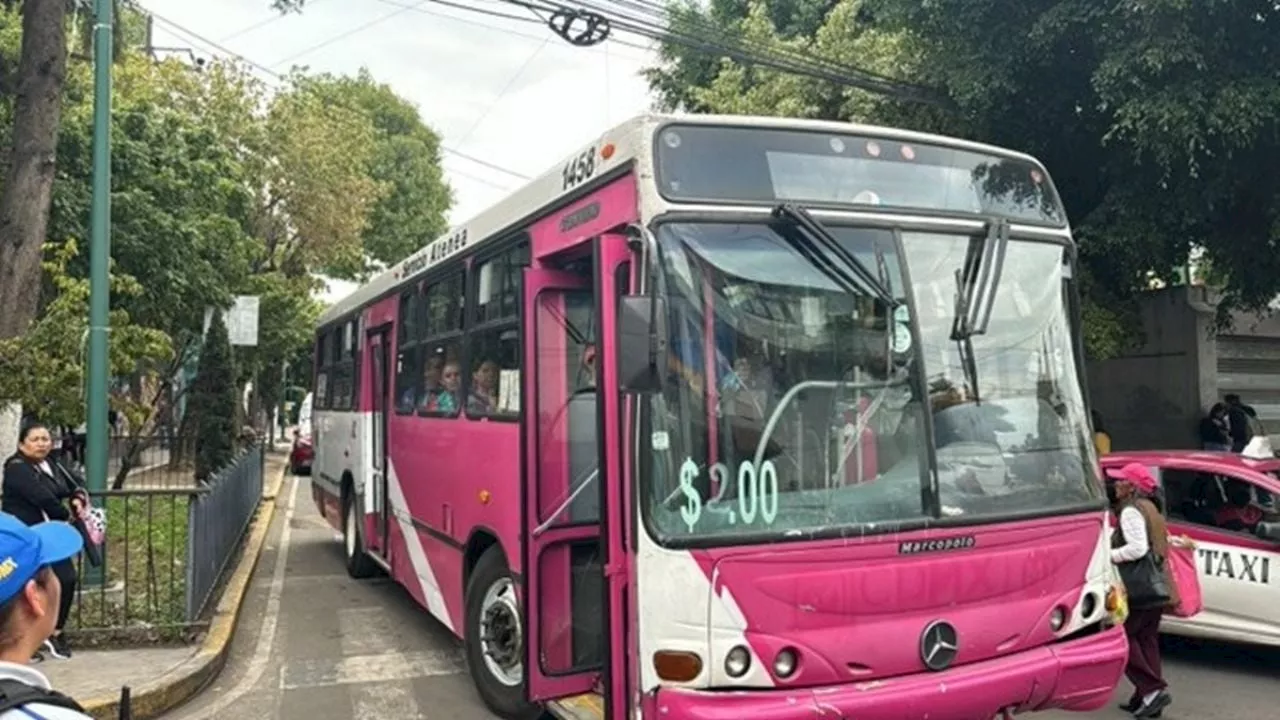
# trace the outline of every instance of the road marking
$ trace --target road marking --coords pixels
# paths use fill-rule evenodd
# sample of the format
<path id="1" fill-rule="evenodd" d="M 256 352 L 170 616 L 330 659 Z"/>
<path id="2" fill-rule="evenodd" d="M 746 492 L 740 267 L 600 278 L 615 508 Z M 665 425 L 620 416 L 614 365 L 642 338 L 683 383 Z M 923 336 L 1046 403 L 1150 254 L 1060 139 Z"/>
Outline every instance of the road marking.
<path id="1" fill-rule="evenodd" d="M 396 645 L 398 637 L 404 632 L 403 620 L 394 617 L 384 609 L 375 607 L 345 608 L 338 610 L 338 624 L 343 657 L 376 654 Z"/>
<path id="2" fill-rule="evenodd" d="M 262 624 L 259 631 L 253 656 L 244 675 L 234 687 L 218 695 L 213 703 L 199 713 L 190 717 L 204 720 L 222 716 L 224 710 L 248 694 L 263 676 L 268 665 L 278 625 L 281 601 L 290 546 L 292 523 L 296 505 L 299 483 L 296 476 L 291 478 L 292 486 L 289 495 L 289 502 L 284 515 L 281 535 Z"/>
<path id="3" fill-rule="evenodd" d="M 352 720 L 426 720 L 426 715 L 422 713 L 414 697 L 410 686 L 402 683 L 386 683 L 379 685 L 365 685 L 352 689 L 353 705 Z"/>
<path id="4" fill-rule="evenodd" d="M 284 665 L 281 669 L 280 689 L 287 690 L 343 685 L 355 685 L 463 674 L 464 670 L 460 652 L 456 650 L 438 650 L 433 651 L 393 652 L 335 658 L 323 658 L 304 660 Z"/>

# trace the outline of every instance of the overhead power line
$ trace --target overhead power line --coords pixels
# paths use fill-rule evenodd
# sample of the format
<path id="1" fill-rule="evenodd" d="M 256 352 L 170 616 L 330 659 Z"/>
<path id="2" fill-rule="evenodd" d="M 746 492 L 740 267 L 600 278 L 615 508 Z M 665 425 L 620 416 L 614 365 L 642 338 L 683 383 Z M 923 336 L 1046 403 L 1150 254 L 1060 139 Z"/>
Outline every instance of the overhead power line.
<path id="1" fill-rule="evenodd" d="M 231 33 L 221 38 L 219 41 L 225 43 L 257 30 L 280 20 L 288 16 L 288 13 L 277 12 L 273 12 L 270 16 L 260 21 L 251 24 Z M 311 7 L 325 0 L 309 0 L 308 7 Z"/>
<path id="2" fill-rule="evenodd" d="M 417 9 L 421 6 L 426 4 L 428 0 L 420 0 L 415 5 L 402 5 L 396 10 L 338 34 L 291 55 L 279 61 L 274 65 L 277 67 L 346 39 L 411 10 Z"/>
<path id="3" fill-rule="evenodd" d="M 767 47 L 733 35 L 715 24 L 698 18 L 682 18 L 678 21 L 667 8 L 645 0 L 500 0 L 508 4 L 550 14 L 547 25 L 566 41 L 576 45 L 593 45 L 610 39 L 616 30 L 718 57 L 727 57 L 741 64 L 765 67 L 912 102 L 952 108 L 953 101 L 937 89 L 893 78 L 808 52 L 790 48 Z"/>
<path id="4" fill-rule="evenodd" d="M 243 55 L 230 50 L 160 15 L 147 11 L 151 16 L 177 34 L 185 36 L 189 41 L 204 45 L 206 51 L 211 47 L 217 50 L 218 54 L 238 60 L 279 82 L 287 79 L 283 75 Z M 521 180 L 528 180 L 529 176 L 441 144 L 442 151 L 485 168 L 496 171 Z"/>
<path id="5" fill-rule="evenodd" d="M 547 22 L 543 16 L 533 13 L 526 15 L 513 14 L 451 0 L 427 0 L 431 4 L 455 9 L 470 13 L 527 24 L 532 24 L 547 27 Z M 418 13 L 448 18 L 464 22 L 466 21 L 455 16 L 438 13 L 423 7 L 407 6 L 400 0 L 375 0 L 378 2 L 395 7 L 403 7 Z M 485 28 L 518 36 L 539 39 L 534 36 L 489 24 L 471 22 L 470 24 L 478 25 Z M 650 47 L 616 38 L 609 38 L 612 44 L 649 52 Z M 494 0 L 500 4 L 511 4 L 500 0 Z"/>

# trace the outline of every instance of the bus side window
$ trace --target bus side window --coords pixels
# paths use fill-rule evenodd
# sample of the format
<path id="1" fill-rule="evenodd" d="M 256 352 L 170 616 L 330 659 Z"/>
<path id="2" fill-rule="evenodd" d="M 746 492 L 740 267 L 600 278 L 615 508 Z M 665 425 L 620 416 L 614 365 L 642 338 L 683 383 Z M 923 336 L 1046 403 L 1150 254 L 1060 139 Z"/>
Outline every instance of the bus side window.
<path id="1" fill-rule="evenodd" d="M 422 374 L 421 365 L 421 347 L 414 346 L 406 349 L 402 347 L 397 355 L 396 378 L 396 411 L 404 414 L 411 413 L 415 406 L 421 384 L 420 379 Z"/>
<path id="2" fill-rule="evenodd" d="M 466 415 L 473 418 L 517 419 L 520 411 L 521 351 L 519 328 L 520 310 L 520 279 L 522 270 L 529 262 L 529 245 L 525 242 L 479 265 L 473 274 L 472 319 L 468 337 L 467 359 L 470 369 L 465 378 L 467 391 Z"/>
<path id="3" fill-rule="evenodd" d="M 463 273 L 458 271 L 429 285 L 423 293 L 424 304 L 420 315 L 423 341 L 422 379 L 417 400 L 417 410 L 421 414 L 437 417 L 458 417 L 464 400 L 462 380 L 463 372 L 461 353 L 463 346 L 464 309 L 465 305 Z"/>
<path id="4" fill-rule="evenodd" d="M 421 302 L 420 296 L 411 289 L 401 294 L 397 332 L 397 359 L 395 373 L 395 408 L 397 413 L 406 414 L 413 412 L 421 385 L 421 350 L 417 343 L 419 336 L 417 319 Z"/>

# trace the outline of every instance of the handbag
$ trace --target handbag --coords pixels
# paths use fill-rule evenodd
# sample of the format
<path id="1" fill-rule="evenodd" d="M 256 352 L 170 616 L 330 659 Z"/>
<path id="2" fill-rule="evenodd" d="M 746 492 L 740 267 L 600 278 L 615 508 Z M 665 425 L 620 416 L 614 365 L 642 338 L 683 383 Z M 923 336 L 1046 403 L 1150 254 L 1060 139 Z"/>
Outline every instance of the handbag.
<path id="1" fill-rule="evenodd" d="M 86 560 L 94 567 L 101 567 L 103 560 L 103 545 L 105 541 L 106 518 L 104 509 L 93 507 L 90 495 L 82 480 L 59 463 L 55 462 L 52 464 L 63 483 L 80 503 L 79 509 L 69 522 L 81 535 L 84 541 L 83 550 Z"/>
<path id="2" fill-rule="evenodd" d="M 1138 609 L 1162 606 L 1168 604 L 1172 598 L 1168 577 L 1164 571 L 1164 562 L 1152 550 L 1138 560 L 1119 563 L 1118 569 L 1128 594 L 1130 606 Z"/>
<path id="3" fill-rule="evenodd" d="M 1156 554 L 1154 545 L 1149 545 L 1148 553 L 1136 560 L 1118 563 L 1117 568 L 1125 586 L 1131 608 L 1138 609 L 1167 606 L 1173 599 L 1170 576 L 1165 572 L 1165 558 Z M 1151 523 L 1144 512 L 1143 518 L 1148 538 L 1152 532 Z"/>
<path id="4" fill-rule="evenodd" d="M 1185 618 L 1193 617 L 1204 609 L 1198 570 L 1195 564 L 1195 554 L 1194 547 L 1184 547 L 1171 544 L 1169 549 L 1168 568 L 1178 592 L 1179 602 L 1166 612 L 1176 617 Z"/>

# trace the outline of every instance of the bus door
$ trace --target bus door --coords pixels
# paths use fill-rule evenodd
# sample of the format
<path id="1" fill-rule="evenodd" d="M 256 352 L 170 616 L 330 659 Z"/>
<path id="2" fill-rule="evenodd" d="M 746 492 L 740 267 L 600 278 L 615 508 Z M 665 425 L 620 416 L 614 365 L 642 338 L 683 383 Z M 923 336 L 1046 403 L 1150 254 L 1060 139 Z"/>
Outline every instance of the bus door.
<path id="1" fill-rule="evenodd" d="M 626 236 L 610 234 L 599 237 L 596 257 L 598 337 L 610 340 L 598 344 L 600 352 L 596 361 L 600 387 L 615 389 L 600 395 L 598 426 L 603 432 L 599 446 L 599 465 L 610 482 L 602 484 L 600 512 L 602 520 L 603 579 L 601 623 L 606 634 L 602 651 L 604 719 L 619 720 L 630 717 L 629 688 L 636 677 L 631 662 L 635 655 L 631 629 L 637 626 L 631 601 L 633 597 L 631 553 L 631 474 L 624 440 L 630 432 L 628 399 L 619 391 L 617 330 L 618 302 L 631 288 L 631 254 Z"/>
<path id="2" fill-rule="evenodd" d="M 389 395 L 391 391 L 389 360 L 389 327 L 383 327 L 369 331 L 367 335 L 368 360 L 371 403 L 371 429 L 370 448 L 371 468 L 370 481 L 365 490 L 366 510 L 374 516 L 374 529 L 366 543 L 368 552 L 390 562 L 388 536 L 389 528 L 387 498 L 387 451 Z"/>
<path id="3" fill-rule="evenodd" d="M 530 702 L 541 703 L 590 693 L 601 676 L 608 635 L 602 614 L 604 568 L 601 538 L 601 488 L 607 486 L 599 460 L 599 410 L 595 369 L 599 367 L 599 318 L 594 287 L 588 278 L 560 271 L 530 268 L 524 271 L 523 308 L 526 332 L 524 338 L 525 417 L 523 532 L 524 613 L 526 693 Z"/>

